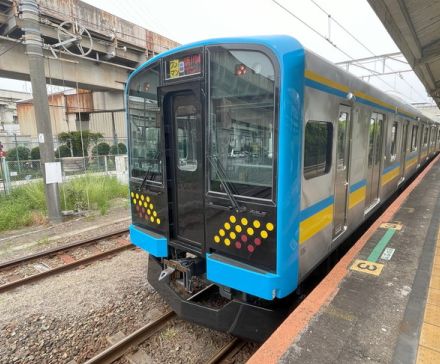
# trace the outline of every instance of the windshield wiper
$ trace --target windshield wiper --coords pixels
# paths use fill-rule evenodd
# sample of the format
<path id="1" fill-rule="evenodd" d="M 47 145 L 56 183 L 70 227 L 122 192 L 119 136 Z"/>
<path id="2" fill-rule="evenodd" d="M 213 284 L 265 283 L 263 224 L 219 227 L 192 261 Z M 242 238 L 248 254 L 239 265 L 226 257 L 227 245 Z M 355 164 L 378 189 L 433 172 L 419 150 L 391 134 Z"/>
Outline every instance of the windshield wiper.
<path id="1" fill-rule="evenodd" d="M 145 184 L 148 178 L 149 180 L 150 174 L 152 177 L 153 171 L 153 165 L 151 164 L 149 168 L 147 170 L 144 176 L 143 180 L 141 184 L 138 188 L 138 191 L 141 191 Z M 156 162 L 159 161 L 160 152 L 157 152 L 153 158 L 152 160 Z"/>
<path id="2" fill-rule="evenodd" d="M 208 156 L 208 160 L 211 164 L 216 170 L 219 178 L 230 201 L 233 208 L 238 212 L 244 212 L 246 209 L 246 207 L 240 205 L 234 196 L 234 192 L 236 192 L 233 186 L 227 181 L 227 177 L 223 167 L 217 156 Z"/>

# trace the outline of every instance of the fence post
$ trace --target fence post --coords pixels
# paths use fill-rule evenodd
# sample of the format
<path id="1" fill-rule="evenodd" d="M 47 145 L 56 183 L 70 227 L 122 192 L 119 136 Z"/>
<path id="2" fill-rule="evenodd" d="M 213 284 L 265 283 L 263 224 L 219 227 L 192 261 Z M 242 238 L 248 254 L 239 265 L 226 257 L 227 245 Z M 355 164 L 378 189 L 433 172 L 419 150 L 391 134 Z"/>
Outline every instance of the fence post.
<path id="1" fill-rule="evenodd" d="M 104 158 L 105 172 L 108 173 L 108 159 L 107 161 L 108 156 L 106 155 L 105 154 Z"/>
<path id="2" fill-rule="evenodd" d="M 11 190 L 11 184 L 9 170 L 7 162 L 5 157 L 1 157 L 1 163 L 3 174 L 3 181 L 4 189 L 6 194 L 10 194 Z"/>

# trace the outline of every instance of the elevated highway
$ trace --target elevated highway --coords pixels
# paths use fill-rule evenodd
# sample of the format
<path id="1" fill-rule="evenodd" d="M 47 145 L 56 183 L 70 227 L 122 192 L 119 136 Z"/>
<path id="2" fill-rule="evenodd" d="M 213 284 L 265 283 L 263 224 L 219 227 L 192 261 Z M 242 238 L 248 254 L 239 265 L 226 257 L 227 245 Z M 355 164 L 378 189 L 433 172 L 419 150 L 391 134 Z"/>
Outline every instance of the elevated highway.
<path id="1" fill-rule="evenodd" d="M 45 55 L 45 70 L 47 83 L 70 87 L 78 87 L 94 90 L 122 90 L 128 75 L 134 68 L 156 54 L 177 46 L 176 42 L 78 0 L 38 0 L 39 12 L 38 16 Z M 0 77 L 22 80 L 29 80 L 29 69 L 23 41 L 23 23 L 19 1 L 0 0 Z"/>

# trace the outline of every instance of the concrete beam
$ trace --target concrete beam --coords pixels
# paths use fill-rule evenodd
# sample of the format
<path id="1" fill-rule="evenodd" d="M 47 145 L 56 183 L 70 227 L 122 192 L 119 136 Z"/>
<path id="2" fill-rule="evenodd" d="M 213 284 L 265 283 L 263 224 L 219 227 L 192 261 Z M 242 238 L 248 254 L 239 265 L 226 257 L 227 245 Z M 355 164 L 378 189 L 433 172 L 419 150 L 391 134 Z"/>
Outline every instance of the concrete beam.
<path id="1" fill-rule="evenodd" d="M 62 53 L 60 59 L 54 59 L 50 51 L 44 50 L 45 62 L 45 73 L 47 83 L 60 86 L 72 87 L 76 87 L 93 90 L 116 90 L 123 91 L 125 82 L 133 69 L 131 68 L 112 64 L 105 62 L 99 62 L 83 57 L 75 57 Z M 0 77 L 29 81 L 29 67 L 25 53 L 25 48 L 23 44 L 10 41 L 4 38 L 0 38 L 0 48 L 4 47 L 8 48 L 15 44 L 16 45 L 0 57 Z"/>
<path id="2" fill-rule="evenodd" d="M 400 0 L 367 0 L 397 45 L 405 56 L 411 66 L 428 91 L 435 89 L 434 84 L 435 81 L 428 64 L 420 63 L 422 56 L 422 50 L 421 46 L 404 1 Z"/>
<path id="3" fill-rule="evenodd" d="M 422 56 L 419 61 L 419 63 L 427 63 L 433 61 L 438 58 L 440 58 L 440 39 L 437 39 L 437 40 L 429 44 L 422 48 Z"/>
<path id="4" fill-rule="evenodd" d="M 126 51 L 116 47 L 116 38 L 114 42 L 106 41 L 99 39 L 93 38 L 92 50 L 104 54 L 109 54 L 114 52 L 115 56 L 121 59 L 127 60 L 129 63 L 137 65 L 144 62 L 147 58 L 144 51 L 140 51 L 137 49 L 133 49 L 128 46 Z M 41 33 L 43 38 L 50 38 L 58 42 L 58 37 L 57 28 L 50 24 L 40 24 Z M 13 30 L 17 28 L 23 28 L 23 20 L 17 17 L 12 17 L 10 20 L 8 25 L 4 32 L 5 34 L 9 34 Z M 88 38 L 84 37 L 81 42 L 83 47 L 89 49 L 90 47 L 90 42 Z"/>

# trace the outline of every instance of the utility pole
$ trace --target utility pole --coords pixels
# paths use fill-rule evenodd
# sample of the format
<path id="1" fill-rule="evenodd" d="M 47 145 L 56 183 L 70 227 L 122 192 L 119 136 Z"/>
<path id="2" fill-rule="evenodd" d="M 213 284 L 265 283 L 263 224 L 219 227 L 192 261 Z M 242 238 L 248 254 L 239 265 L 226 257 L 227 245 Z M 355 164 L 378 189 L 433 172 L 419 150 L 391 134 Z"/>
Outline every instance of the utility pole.
<path id="1" fill-rule="evenodd" d="M 57 222 L 61 221 L 60 202 L 58 183 L 51 183 L 47 184 L 46 165 L 48 163 L 54 162 L 54 154 L 53 139 L 45 75 L 42 41 L 39 22 L 39 8 L 36 0 L 21 0 L 21 5 L 24 33 L 24 41 L 29 64 L 29 70 L 32 88 L 34 109 L 35 114 L 41 162 L 49 220 L 52 222 Z"/>

